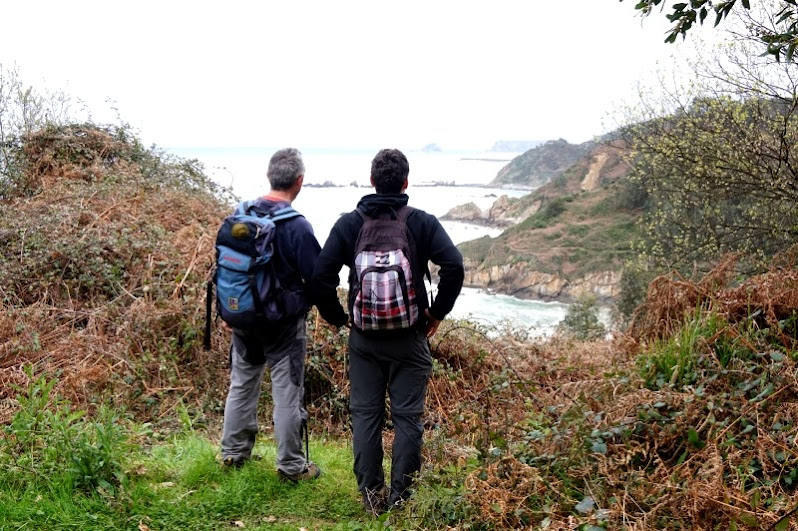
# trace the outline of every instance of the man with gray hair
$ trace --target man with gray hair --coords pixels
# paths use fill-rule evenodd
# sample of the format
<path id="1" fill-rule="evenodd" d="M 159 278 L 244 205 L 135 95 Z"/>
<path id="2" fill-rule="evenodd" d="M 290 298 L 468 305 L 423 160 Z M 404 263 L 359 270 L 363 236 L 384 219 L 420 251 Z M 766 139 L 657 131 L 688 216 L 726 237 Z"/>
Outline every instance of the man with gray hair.
<path id="1" fill-rule="evenodd" d="M 225 406 L 221 452 L 224 466 L 240 468 L 251 456 L 258 430 L 257 408 L 265 367 L 270 369 L 274 430 L 277 443 L 276 469 L 281 477 L 292 482 L 317 478 L 321 473 L 319 467 L 307 459 L 302 447 L 302 432 L 306 429 L 307 413 L 303 405 L 304 393 L 304 365 L 306 349 L 306 334 L 305 319 L 310 306 L 306 292 L 320 248 L 311 226 L 303 216 L 295 215 L 277 222 L 271 264 L 282 288 L 285 317 L 277 322 L 269 321 L 255 329 L 233 329 L 230 357 L 230 386 Z M 268 194 L 250 203 L 247 211 L 262 216 L 270 216 L 290 206 L 302 188 L 305 168 L 300 152 L 292 147 L 275 152 L 270 160 L 267 175 L 271 189 Z"/>

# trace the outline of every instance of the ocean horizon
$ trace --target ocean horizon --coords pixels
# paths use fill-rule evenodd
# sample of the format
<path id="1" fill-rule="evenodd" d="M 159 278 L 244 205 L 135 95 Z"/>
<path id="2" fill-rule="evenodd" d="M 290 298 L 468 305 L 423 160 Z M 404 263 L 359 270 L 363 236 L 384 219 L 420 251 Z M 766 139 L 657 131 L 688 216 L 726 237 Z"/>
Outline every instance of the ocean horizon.
<path id="1" fill-rule="evenodd" d="M 490 181 L 511 158 L 514 154 L 470 151 L 446 152 L 405 151 L 410 165 L 408 194 L 410 205 L 440 218 L 453 207 L 472 202 L 484 211 L 500 196 L 519 197 L 528 194 L 529 190 L 489 186 Z M 340 215 L 353 210 L 361 197 L 374 192 L 369 183 L 370 163 L 376 152 L 367 150 L 301 150 L 306 168 L 305 182 L 309 185 L 303 187 L 293 206 L 309 220 L 320 243 L 324 244 L 331 228 Z M 508 327 L 524 331 L 531 337 L 549 337 L 565 316 L 569 305 L 565 303 L 522 299 L 473 288 L 464 288 L 450 317 L 474 320 L 497 332 Z M 269 189 L 265 174 L 268 161 L 275 149 L 274 148 L 186 148 L 166 150 L 180 157 L 199 160 L 205 167 L 206 173 L 219 184 L 228 187 L 241 199 L 250 199 L 265 194 Z M 504 229 L 442 219 L 442 224 L 455 244 L 487 236 L 496 238 Z M 493 155 L 506 156 L 508 160 L 501 159 L 489 160 L 478 155 Z M 341 272 L 342 286 L 346 283 L 347 267 Z M 325 182 L 335 186 L 323 186 Z"/>

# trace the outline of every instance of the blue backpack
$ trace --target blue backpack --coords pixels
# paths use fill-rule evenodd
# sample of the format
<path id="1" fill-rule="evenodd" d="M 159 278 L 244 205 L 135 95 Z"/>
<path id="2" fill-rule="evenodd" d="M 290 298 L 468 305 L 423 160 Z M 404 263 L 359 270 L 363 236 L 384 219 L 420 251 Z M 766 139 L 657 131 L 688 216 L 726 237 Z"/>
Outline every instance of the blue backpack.
<path id="1" fill-rule="evenodd" d="M 270 212 L 264 212 L 259 207 L 258 201 L 247 201 L 239 204 L 235 212 L 224 219 L 217 233 L 216 242 L 216 269 L 208 285 L 207 302 L 206 345 L 210 337 L 210 312 L 213 284 L 216 288 L 216 305 L 218 315 L 233 328 L 246 330 L 261 329 L 266 325 L 300 313 L 302 309 L 296 295 L 282 287 L 271 260 L 274 252 L 273 244 L 277 222 L 302 215 L 289 206 Z"/>

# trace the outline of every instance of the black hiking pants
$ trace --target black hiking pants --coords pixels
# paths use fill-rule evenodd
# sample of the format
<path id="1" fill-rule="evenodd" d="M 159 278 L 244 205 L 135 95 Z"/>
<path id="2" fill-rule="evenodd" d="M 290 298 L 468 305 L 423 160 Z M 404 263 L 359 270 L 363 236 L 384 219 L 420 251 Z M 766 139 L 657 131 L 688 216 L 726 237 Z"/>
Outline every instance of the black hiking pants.
<path id="1" fill-rule="evenodd" d="M 413 330 L 400 336 L 378 337 L 365 335 L 352 328 L 349 338 L 349 354 L 350 404 L 353 432 L 354 470 L 360 492 L 379 491 L 385 484 L 383 465 L 382 431 L 385 423 L 386 391 L 390 399 L 390 408 L 394 429 L 394 440 L 392 448 L 390 493 L 389 503 L 393 504 L 408 497 L 413 480 L 421 467 L 421 451 L 423 436 L 422 418 L 428 381 L 432 366 L 428 341 L 422 330 Z"/>

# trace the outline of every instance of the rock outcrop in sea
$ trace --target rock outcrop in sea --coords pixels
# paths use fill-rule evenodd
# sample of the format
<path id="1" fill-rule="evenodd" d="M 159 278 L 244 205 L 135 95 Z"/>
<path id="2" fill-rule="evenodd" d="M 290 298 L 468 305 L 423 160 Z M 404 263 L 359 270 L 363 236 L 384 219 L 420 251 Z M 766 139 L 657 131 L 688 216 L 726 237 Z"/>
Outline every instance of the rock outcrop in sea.
<path id="1" fill-rule="evenodd" d="M 517 224 L 535 213 L 540 208 L 541 202 L 534 202 L 523 205 L 515 199 L 511 199 L 506 195 L 501 195 L 488 209 L 482 210 L 473 202 L 457 206 L 451 209 L 439 219 L 457 221 L 498 228 L 507 227 Z"/>
<path id="2" fill-rule="evenodd" d="M 553 273 L 545 273 L 529 269 L 528 264 L 523 262 L 487 267 L 482 267 L 466 259 L 466 269 L 465 286 L 478 288 L 514 296 L 523 299 L 533 299 L 547 301 L 573 302 L 583 296 L 592 295 L 605 302 L 615 299 L 619 294 L 620 271 L 597 271 L 572 279 Z"/>

